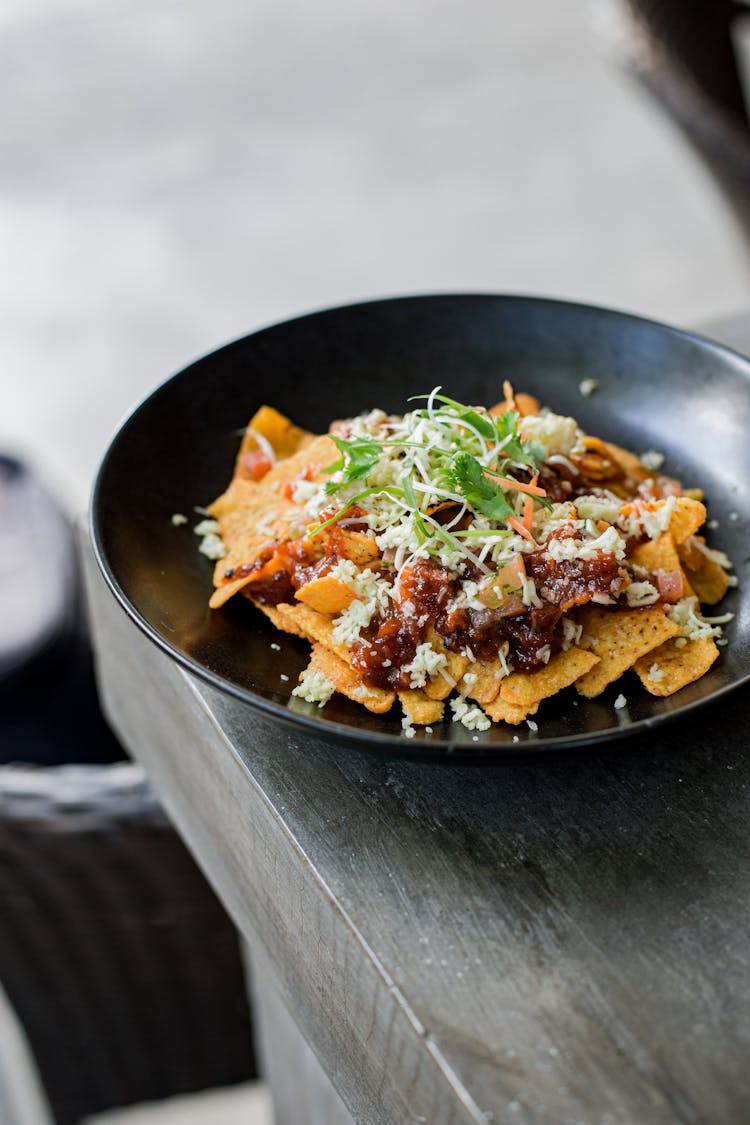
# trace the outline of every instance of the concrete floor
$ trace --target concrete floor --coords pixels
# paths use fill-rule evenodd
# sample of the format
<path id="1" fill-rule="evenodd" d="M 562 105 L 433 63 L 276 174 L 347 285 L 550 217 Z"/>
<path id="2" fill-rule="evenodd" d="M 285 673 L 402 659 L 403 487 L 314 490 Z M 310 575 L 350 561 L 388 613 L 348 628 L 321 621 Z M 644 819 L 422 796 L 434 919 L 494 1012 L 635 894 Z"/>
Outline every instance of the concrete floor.
<path id="1" fill-rule="evenodd" d="M 750 288 L 743 252 L 719 196 L 667 121 L 619 74 L 592 27 L 612 5 L 532 0 L 411 1 L 319 0 L 315 5 L 273 0 L 7 0 L 0 6 L 0 241 L 3 267 L 0 273 L 0 449 L 20 453 L 35 463 L 72 512 L 85 507 L 94 468 L 119 418 L 147 390 L 202 351 L 269 321 L 318 306 L 389 293 L 462 289 L 537 292 L 600 302 L 687 324 L 747 307 Z M 240 1120 L 198 1098 L 175 1107 L 145 1107 L 121 1125 Z M 263 1094 L 245 1091 L 244 1122 L 264 1122 Z"/>

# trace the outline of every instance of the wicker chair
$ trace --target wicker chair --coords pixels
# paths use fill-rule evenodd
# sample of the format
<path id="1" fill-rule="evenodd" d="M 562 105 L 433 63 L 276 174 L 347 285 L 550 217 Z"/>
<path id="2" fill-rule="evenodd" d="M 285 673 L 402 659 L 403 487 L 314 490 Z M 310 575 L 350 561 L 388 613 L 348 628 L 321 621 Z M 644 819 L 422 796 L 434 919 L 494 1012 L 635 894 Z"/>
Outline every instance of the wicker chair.
<path id="1" fill-rule="evenodd" d="M 47 586 L 44 605 L 32 607 L 0 656 L 0 766 L 0 981 L 24 1029 L 57 1125 L 73 1125 L 83 1117 L 108 1108 L 243 1081 L 255 1074 L 248 1005 L 236 931 L 162 810 L 140 767 L 127 761 L 98 709 L 76 566 L 69 566 L 73 531 L 35 481 L 15 463 L 0 482 L 0 514 L 16 513 L 15 544 L 34 539 L 48 566 L 69 576 L 52 597 Z"/>
<path id="2" fill-rule="evenodd" d="M 626 65 L 684 133 L 721 188 L 748 242 L 750 242 L 750 123 L 733 36 L 738 21 L 750 18 L 748 5 L 731 0 L 624 0 L 625 15 L 620 36 Z"/>

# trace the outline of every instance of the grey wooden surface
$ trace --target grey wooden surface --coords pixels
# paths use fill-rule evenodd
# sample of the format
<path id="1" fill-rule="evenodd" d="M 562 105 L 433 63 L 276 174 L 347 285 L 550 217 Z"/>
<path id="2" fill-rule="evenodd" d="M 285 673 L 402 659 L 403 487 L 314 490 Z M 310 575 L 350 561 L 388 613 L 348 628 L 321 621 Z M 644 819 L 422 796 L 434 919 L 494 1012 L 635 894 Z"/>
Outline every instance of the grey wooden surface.
<path id="1" fill-rule="evenodd" d="M 315 742 L 204 686 L 175 666 L 137 631 L 107 592 L 89 560 L 90 590 L 106 707 L 123 738 L 148 771 L 170 811 L 355 1121 L 364 1123 L 451 1122 L 599 1123 L 746 1122 L 750 1117 L 750 950 L 750 867 L 748 705 L 742 694 L 638 745 L 617 744 L 559 761 L 491 768 L 448 768 L 387 761 Z"/>

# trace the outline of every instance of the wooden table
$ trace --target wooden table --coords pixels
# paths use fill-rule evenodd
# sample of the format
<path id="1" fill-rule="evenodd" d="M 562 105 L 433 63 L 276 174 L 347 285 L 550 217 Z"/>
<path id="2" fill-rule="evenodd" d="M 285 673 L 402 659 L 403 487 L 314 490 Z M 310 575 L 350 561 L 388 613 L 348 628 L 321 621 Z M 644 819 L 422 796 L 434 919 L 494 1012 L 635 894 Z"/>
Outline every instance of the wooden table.
<path id="1" fill-rule="evenodd" d="M 219 694 L 181 670 L 144 638 L 113 601 L 88 558 L 89 584 L 105 707 L 126 745 L 146 768 L 166 806 L 248 943 L 263 1053 L 280 1124 L 488 1122 L 608 1125 L 750 1121 L 750 753 L 750 703 L 745 692 L 634 744 L 615 743 L 561 760 L 487 768 L 430 766 L 388 761 L 324 744 Z"/>

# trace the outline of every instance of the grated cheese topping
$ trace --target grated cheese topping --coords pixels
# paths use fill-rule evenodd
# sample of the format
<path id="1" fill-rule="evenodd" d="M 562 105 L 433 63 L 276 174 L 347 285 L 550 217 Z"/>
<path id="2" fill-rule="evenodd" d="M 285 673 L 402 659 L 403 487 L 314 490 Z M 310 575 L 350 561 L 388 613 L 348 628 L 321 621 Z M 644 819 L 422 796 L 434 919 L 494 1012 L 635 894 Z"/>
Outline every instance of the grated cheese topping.
<path id="1" fill-rule="evenodd" d="M 292 690 L 292 695 L 312 703 L 317 703 L 321 708 L 329 701 L 335 690 L 335 686 L 331 680 L 319 671 L 307 669 L 301 675 L 299 684 Z"/>
<path id="2" fill-rule="evenodd" d="M 482 731 L 490 728 L 491 722 L 487 715 L 477 706 L 469 706 L 464 697 L 460 696 L 450 701 L 450 707 L 453 714 L 452 721 L 462 723 L 469 731 L 478 730 Z"/>

